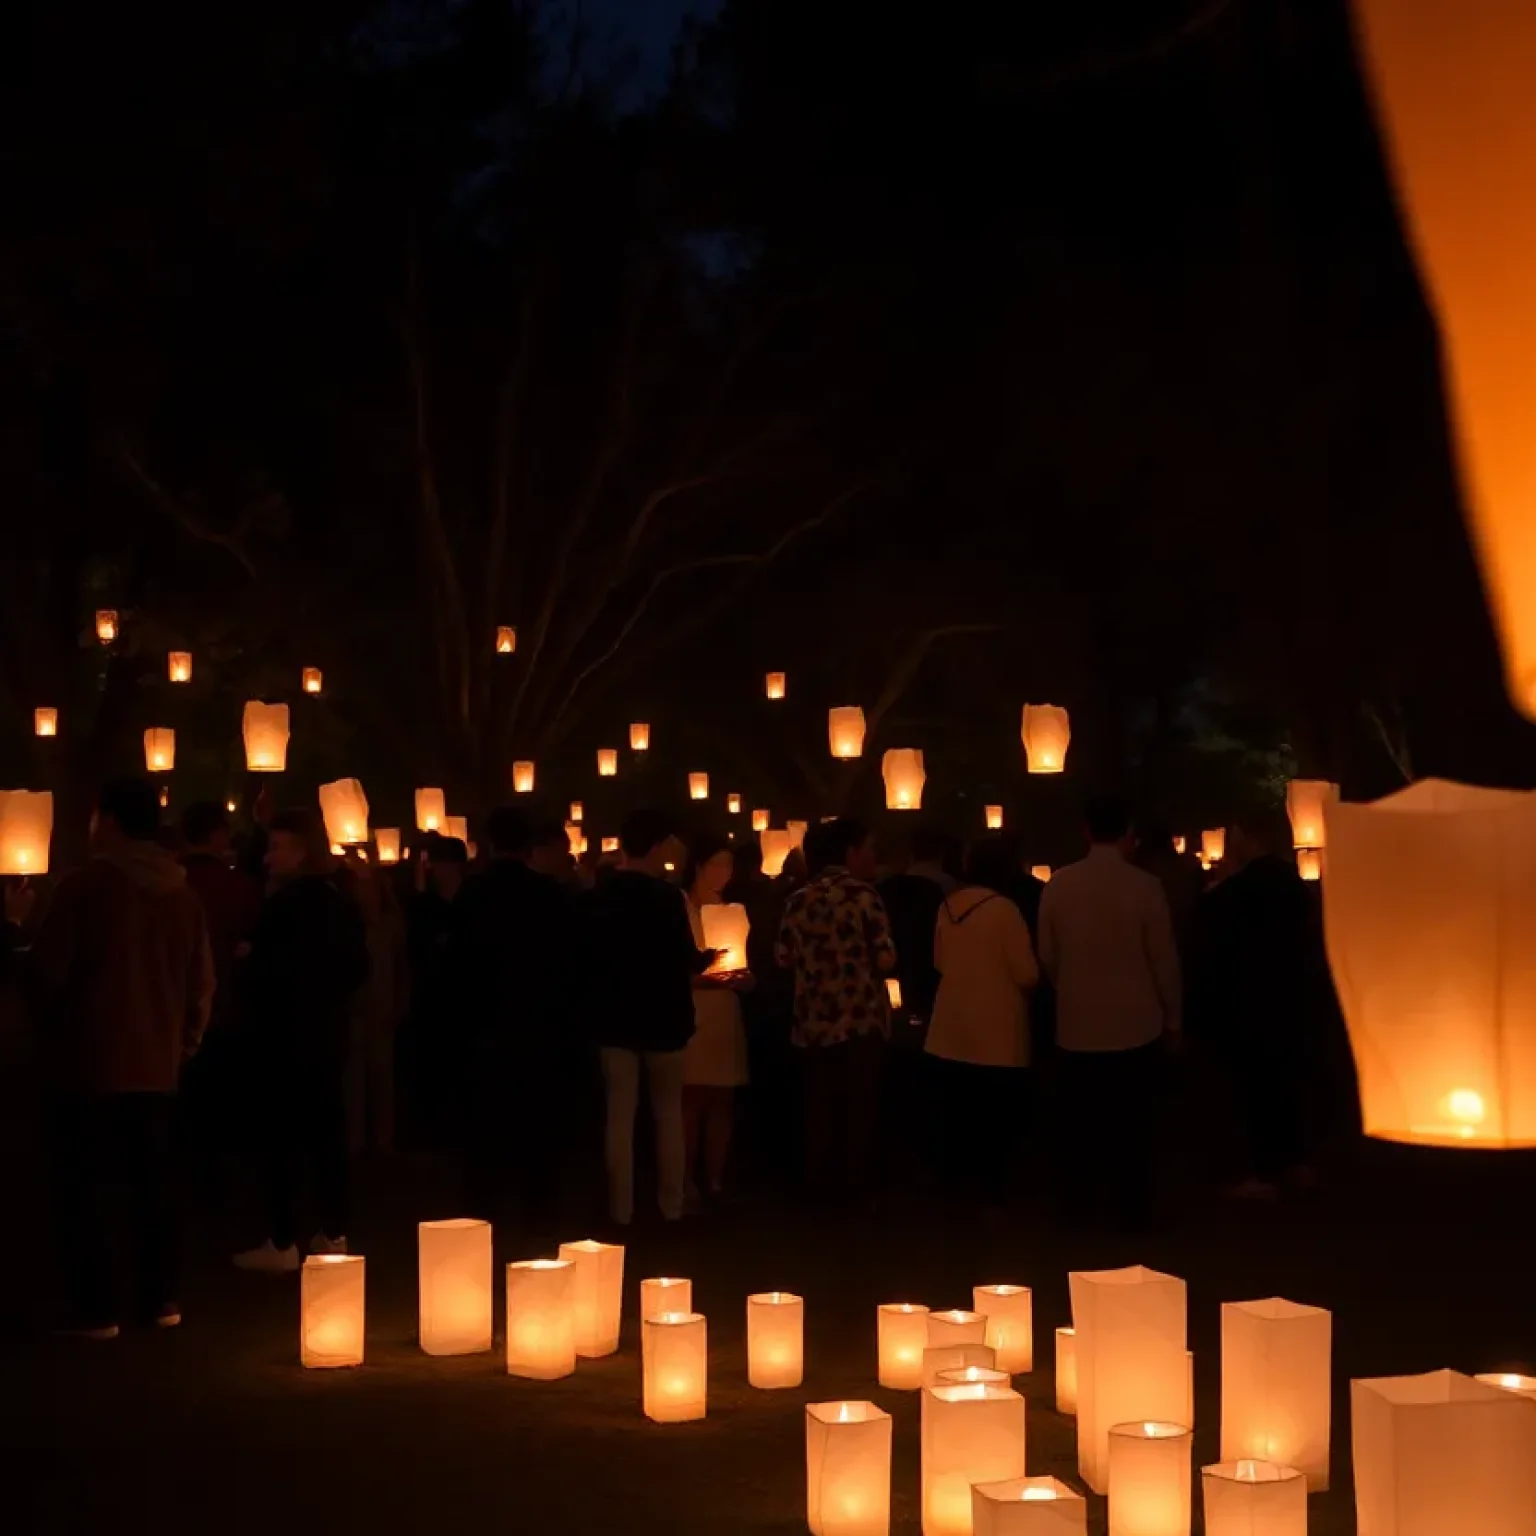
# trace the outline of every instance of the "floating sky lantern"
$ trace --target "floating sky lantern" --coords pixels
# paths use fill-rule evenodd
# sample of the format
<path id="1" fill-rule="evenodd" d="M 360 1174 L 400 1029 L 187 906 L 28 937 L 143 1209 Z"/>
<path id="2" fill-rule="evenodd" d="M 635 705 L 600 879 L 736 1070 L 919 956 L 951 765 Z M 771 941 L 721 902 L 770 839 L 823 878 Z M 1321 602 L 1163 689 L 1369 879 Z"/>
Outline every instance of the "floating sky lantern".
<path id="1" fill-rule="evenodd" d="M 742 800 L 739 793 L 729 793 L 726 798 L 726 807 L 728 815 L 740 815 L 742 807 Z"/>
<path id="2" fill-rule="evenodd" d="M 101 644 L 108 645 L 116 641 L 119 634 L 119 616 L 117 610 L 109 609 L 96 610 L 94 619 L 96 637 Z"/>
<path id="3" fill-rule="evenodd" d="M 401 830 L 397 828 L 376 828 L 373 834 L 377 859 L 380 864 L 398 864 L 401 856 Z"/>
<path id="4" fill-rule="evenodd" d="M 495 646 L 496 653 L 500 655 L 511 655 L 515 653 L 517 641 L 517 629 L 513 626 L 502 625 L 497 627 Z"/>
<path id="5" fill-rule="evenodd" d="M 618 769 L 618 753 L 616 749 L 602 748 L 597 750 L 597 772 L 600 777 L 613 777 L 617 775 Z"/>
<path id="6" fill-rule="evenodd" d="M 1087 1536 L 1087 1506 L 1084 1496 L 1052 1476 L 1036 1476 L 973 1484 L 972 1493 L 973 1536 Z"/>
<path id="7" fill-rule="evenodd" d="M 366 843 L 369 835 L 368 825 L 369 805 L 360 781 L 355 778 L 346 778 L 318 786 L 319 802 L 328 837 L 333 843 L 348 847 Z"/>
<path id="8" fill-rule="evenodd" d="M 786 696 L 786 675 L 781 672 L 768 672 L 766 676 L 766 697 L 770 700 L 776 701 L 783 700 Z"/>
<path id="9" fill-rule="evenodd" d="M 1225 854 L 1225 828 L 1215 828 L 1202 831 L 1202 851 L 1209 866 L 1223 861 Z"/>
<path id="10" fill-rule="evenodd" d="M 458 816 L 444 816 L 440 830 L 443 837 L 464 842 L 468 848 L 468 825 L 466 817 Z"/>
<path id="11" fill-rule="evenodd" d="M 620 839 L 615 836 L 606 836 L 601 839 L 600 848 L 603 855 L 616 854 L 620 852 Z"/>
<path id="12" fill-rule="evenodd" d="M 1323 865 L 1323 855 L 1321 850 L 1304 848 L 1297 851 L 1297 867 L 1300 878 L 1308 882 L 1318 882 L 1322 879 Z"/>
<path id="13" fill-rule="evenodd" d="M 1175 835 L 1172 840 L 1173 849 L 1176 854 L 1182 856 L 1187 852 L 1187 840 L 1185 836 L 1181 835 Z"/>
<path id="14" fill-rule="evenodd" d="M 866 728 L 864 713 L 860 706 L 845 706 L 830 709 L 828 713 L 828 730 L 831 755 L 836 759 L 847 760 L 856 759 L 862 755 Z"/>
<path id="15" fill-rule="evenodd" d="M 762 833 L 768 830 L 770 825 L 770 811 L 766 808 L 756 808 L 752 811 L 751 824 L 754 832 Z"/>
<path id="16" fill-rule="evenodd" d="M 1066 708 L 1049 704 L 1024 706 L 1021 733 L 1026 756 L 1028 772 L 1032 774 L 1051 774 L 1064 772 L 1066 758 L 1070 742 L 1070 722 Z"/>
<path id="17" fill-rule="evenodd" d="M 185 684 L 191 682 L 193 661 L 192 653 L 184 651 L 170 651 L 168 655 L 167 662 L 169 682 L 177 684 Z"/>
<path id="18" fill-rule="evenodd" d="M 750 925 L 746 906 L 736 903 L 707 903 L 699 908 L 705 948 L 717 951 L 717 959 L 709 969 L 718 974 L 744 971 L 747 966 L 746 952 Z"/>
<path id="19" fill-rule="evenodd" d="M 48 873 L 53 815 L 53 797 L 50 791 L 0 790 L 0 875 L 40 876 Z"/>
<path id="20" fill-rule="evenodd" d="M 1327 781 L 1294 779 L 1287 784 L 1286 803 L 1293 834 L 1293 846 L 1297 849 L 1318 849 L 1326 846 L 1326 820 L 1328 807 L 1339 799 L 1339 785 Z"/>
<path id="21" fill-rule="evenodd" d="M 570 804 L 568 818 L 569 822 L 579 825 L 583 823 L 584 817 L 584 803 L 579 800 L 573 800 Z"/>
<path id="22" fill-rule="evenodd" d="M 535 779 L 535 763 L 530 760 L 514 761 L 512 772 L 513 789 L 515 794 L 533 794 Z"/>
<path id="23" fill-rule="evenodd" d="M 285 771 L 289 736 L 289 710 L 287 704 L 268 704 L 252 699 L 244 707 L 242 727 L 248 771 L 278 773 Z"/>
<path id="24" fill-rule="evenodd" d="M 993 831 L 1002 829 L 1004 822 L 1004 806 L 996 804 L 989 804 L 984 807 L 984 816 L 986 829 Z"/>
<path id="25" fill-rule="evenodd" d="M 688 779 L 690 799 L 697 801 L 707 800 L 709 793 L 709 774 L 696 772 L 689 774 Z"/>
<path id="26" fill-rule="evenodd" d="M 310 695 L 317 695 L 321 693 L 323 685 L 323 674 L 320 668 L 313 667 L 304 667 L 301 674 L 301 684 L 303 692 Z"/>
<path id="27" fill-rule="evenodd" d="M 926 777 L 922 750 L 910 748 L 895 748 L 885 751 L 882 761 L 882 771 L 885 784 L 887 809 L 913 812 L 920 809 Z"/>
<path id="28" fill-rule="evenodd" d="M 636 752 L 645 752 L 649 750 L 650 744 L 650 727 L 648 723 L 637 722 L 631 724 L 629 730 L 630 748 Z"/>
<path id="29" fill-rule="evenodd" d="M 783 874 L 785 863 L 794 848 L 793 835 L 782 829 L 770 829 L 761 832 L 760 843 L 762 854 L 762 873 L 770 879 L 776 879 Z"/>
<path id="30" fill-rule="evenodd" d="M 415 789 L 414 800 L 417 830 L 425 832 L 440 831 L 446 816 L 446 796 L 441 788 L 428 787 Z"/>
<path id="31" fill-rule="evenodd" d="M 144 731 L 143 740 L 146 771 L 155 774 L 173 772 L 175 759 L 175 731 L 170 728 L 149 728 Z"/>
<path id="32" fill-rule="evenodd" d="M 37 737 L 53 737 L 57 736 L 58 710 L 52 707 L 39 707 L 34 710 L 34 732 Z"/>

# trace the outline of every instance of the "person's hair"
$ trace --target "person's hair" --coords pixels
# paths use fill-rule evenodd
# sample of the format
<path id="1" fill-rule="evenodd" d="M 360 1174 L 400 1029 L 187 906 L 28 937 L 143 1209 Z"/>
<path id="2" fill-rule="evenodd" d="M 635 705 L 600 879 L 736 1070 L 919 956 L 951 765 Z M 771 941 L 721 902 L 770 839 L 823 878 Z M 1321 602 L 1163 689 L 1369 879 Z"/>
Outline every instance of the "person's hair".
<path id="1" fill-rule="evenodd" d="M 965 867 L 965 877 L 968 884 L 1007 894 L 1017 884 L 1020 872 L 1020 862 L 1016 843 L 1007 836 L 981 838 L 970 847 Z"/>
<path id="2" fill-rule="evenodd" d="M 519 857 L 526 855 L 534 845 L 534 830 L 530 819 L 520 807 L 502 806 L 491 810 L 484 823 L 484 835 L 491 853 Z"/>
<path id="3" fill-rule="evenodd" d="M 438 834 L 428 840 L 427 847 L 428 865 L 453 865 L 466 866 L 468 862 L 468 850 L 466 842 L 462 839 Z"/>
<path id="4" fill-rule="evenodd" d="M 111 818 L 126 838 L 137 841 L 154 841 L 159 831 L 160 811 L 157 791 L 148 780 L 137 776 L 123 776 L 109 781 L 102 786 L 97 799 L 98 814 Z"/>
<path id="5" fill-rule="evenodd" d="M 690 846 L 682 877 L 682 888 L 686 891 L 691 891 L 703 866 L 720 853 L 727 852 L 732 853 L 734 874 L 735 850 L 733 844 L 724 836 L 716 832 L 705 832 L 696 837 Z"/>
<path id="6" fill-rule="evenodd" d="M 920 863 L 942 863 L 950 849 L 950 839 L 943 830 L 930 825 L 920 825 L 913 830 L 910 836 L 910 850 L 912 861 Z"/>
<path id="7" fill-rule="evenodd" d="M 851 817 L 838 817 L 808 831 L 805 843 L 805 854 L 808 870 L 814 876 L 830 867 L 845 866 L 852 852 L 866 842 L 870 834 L 865 824 Z"/>
<path id="8" fill-rule="evenodd" d="M 529 849 L 559 847 L 562 851 L 569 852 L 570 840 L 562 824 L 554 821 L 541 820 L 531 826 Z"/>
<path id="9" fill-rule="evenodd" d="M 199 801 L 191 804 L 185 809 L 181 818 L 181 834 L 186 845 L 190 847 L 204 846 L 210 842 L 216 833 L 229 827 L 228 817 L 222 805 L 212 801 Z"/>
<path id="10" fill-rule="evenodd" d="M 731 845 L 735 861 L 733 880 L 752 879 L 761 874 L 763 866 L 763 854 L 760 841 L 754 837 Z"/>
<path id="11" fill-rule="evenodd" d="M 1284 810 L 1267 807 L 1244 809 L 1230 824 L 1266 854 L 1290 848 L 1292 841 L 1289 820 Z"/>
<path id="12" fill-rule="evenodd" d="M 1171 824 L 1157 811 L 1141 812 L 1134 819 L 1139 847 L 1150 853 L 1171 854 L 1173 834 Z"/>
<path id="13" fill-rule="evenodd" d="M 633 811 L 625 818 L 620 831 L 620 847 L 627 858 L 643 859 L 675 834 L 675 826 L 671 818 L 663 812 L 642 808 Z"/>
<path id="14" fill-rule="evenodd" d="M 306 807 L 296 807 L 280 811 L 273 816 L 269 826 L 269 833 L 281 832 L 295 837 L 304 845 L 306 867 L 313 872 L 320 872 L 328 868 L 330 845 L 323 819 L 317 811 Z"/>
<path id="15" fill-rule="evenodd" d="M 1097 796 L 1089 800 L 1085 812 L 1085 820 L 1090 840 L 1095 843 L 1112 843 L 1122 840 L 1131 829 L 1131 820 L 1127 804 L 1117 796 Z"/>

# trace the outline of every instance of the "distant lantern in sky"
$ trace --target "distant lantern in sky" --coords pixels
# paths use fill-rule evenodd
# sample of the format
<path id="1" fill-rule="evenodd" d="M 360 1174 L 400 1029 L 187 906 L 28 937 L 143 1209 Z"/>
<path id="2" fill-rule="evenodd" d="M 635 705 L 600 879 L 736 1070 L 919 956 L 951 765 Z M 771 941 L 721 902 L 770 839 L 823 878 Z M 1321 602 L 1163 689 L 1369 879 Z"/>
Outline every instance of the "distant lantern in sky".
<path id="1" fill-rule="evenodd" d="M 1225 853 L 1225 828 L 1215 828 L 1202 831 L 1202 852 L 1212 865 L 1223 860 Z"/>
<path id="2" fill-rule="evenodd" d="M 1298 849 L 1326 847 L 1326 809 L 1339 798 L 1339 786 L 1328 781 L 1294 779 L 1287 784 L 1286 803 L 1293 834 L 1293 846 Z"/>
<path id="3" fill-rule="evenodd" d="M 643 722 L 635 722 L 630 725 L 629 736 L 631 750 L 637 752 L 645 752 L 649 750 L 650 744 L 650 724 Z"/>
<path id="4" fill-rule="evenodd" d="M 620 853 L 620 839 L 615 836 L 606 836 L 601 839 L 600 848 L 603 855 Z"/>
<path id="5" fill-rule="evenodd" d="M 618 769 L 618 753 L 616 749 L 601 748 L 597 750 L 597 769 L 599 776 L 606 777 L 616 776 Z"/>
<path id="6" fill-rule="evenodd" d="M 9 876 L 44 875 L 48 873 L 53 814 L 53 793 L 12 790 L 0 792 L 0 874 Z"/>
<path id="7" fill-rule="evenodd" d="M 738 816 L 741 812 L 742 804 L 741 795 L 734 793 L 729 793 L 726 798 L 726 806 L 728 814 Z"/>
<path id="8" fill-rule="evenodd" d="M 344 847 L 363 844 L 368 840 L 369 805 L 360 782 L 355 778 L 346 778 L 318 786 L 319 802 L 328 837 L 334 843 Z"/>
<path id="9" fill-rule="evenodd" d="M 1037 864 L 1031 866 L 1029 871 L 1032 876 L 1043 883 L 1048 883 L 1052 877 L 1052 867 L 1048 864 Z"/>
<path id="10" fill-rule="evenodd" d="M 189 683 L 192 676 L 192 653 L 185 651 L 172 651 L 168 653 L 168 677 L 170 682 L 181 684 Z"/>
<path id="11" fill-rule="evenodd" d="M 1323 855 L 1319 849 L 1297 849 L 1297 867 L 1301 880 L 1309 882 L 1319 882 L 1322 877 L 1322 863 Z"/>
<path id="12" fill-rule="evenodd" d="M 586 846 L 586 839 L 582 827 L 577 820 L 573 819 L 566 822 L 564 829 L 568 842 L 569 851 L 572 857 L 579 857 Z"/>
<path id="13" fill-rule="evenodd" d="M 1472 537 L 1502 647 L 1508 692 L 1527 716 L 1536 716 L 1536 547 L 1531 514 L 1536 458 L 1530 427 L 1530 401 L 1536 397 L 1536 291 L 1529 279 L 1536 262 L 1536 222 L 1530 218 L 1530 187 L 1536 183 L 1536 10 L 1509 0 L 1361 0 L 1355 8 L 1364 75 L 1370 85 L 1410 244 L 1439 329 L 1446 391 Z"/>
<path id="14" fill-rule="evenodd" d="M 496 633 L 496 643 L 495 647 L 497 654 L 506 655 L 514 654 L 516 650 L 517 632 L 515 626 L 498 626 Z"/>
<path id="15" fill-rule="evenodd" d="M 1023 709 L 1021 735 L 1026 755 L 1028 771 L 1033 774 L 1063 773 L 1070 740 L 1070 725 L 1068 712 L 1065 708 L 1049 704 L 1027 705 Z"/>
<path id="16" fill-rule="evenodd" d="M 382 864 L 398 864 L 401 856 L 401 833 L 399 828 L 376 828 L 373 833 L 378 862 Z"/>
<path id="17" fill-rule="evenodd" d="M 455 816 L 443 816 L 440 832 L 443 837 L 464 842 L 468 848 L 468 834 L 467 817 Z"/>
<path id="18" fill-rule="evenodd" d="M 570 803 L 569 814 L 569 821 L 580 825 L 584 819 L 584 803 L 579 800 L 574 800 Z"/>
<path id="19" fill-rule="evenodd" d="M 783 873 L 784 865 L 794 846 L 792 835 L 786 830 L 767 829 L 761 833 L 760 843 L 762 854 L 762 873 L 769 878 L 777 878 Z"/>
<path id="20" fill-rule="evenodd" d="M 175 759 L 175 731 L 170 728 L 147 728 L 143 738 L 146 770 L 151 773 L 167 773 L 173 771 Z"/>
<path id="21" fill-rule="evenodd" d="M 1181 856 L 1185 854 L 1187 850 L 1187 840 L 1185 836 L 1181 835 L 1175 835 L 1172 840 L 1173 849 L 1176 854 Z"/>
<path id="22" fill-rule="evenodd" d="M 766 697 L 770 700 L 783 700 L 786 696 L 786 675 L 782 672 L 768 672 L 766 676 Z"/>
<path id="23" fill-rule="evenodd" d="M 428 832 L 440 830 L 446 817 L 446 799 L 444 791 L 439 788 L 416 788 L 414 798 L 417 830 Z"/>
<path id="24" fill-rule="evenodd" d="M 922 750 L 909 748 L 893 748 L 885 752 L 882 762 L 882 771 L 885 783 L 887 808 L 894 810 L 920 810 L 926 777 Z"/>
<path id="25" fill-rule="evenodd" d="M 244 707 L 242 728 L 248 772 L 281 772 L 285 770 L 289 736 L 289 710 L 287 704 L 269 704 L 256 700 L 249 700 Z"/>
<path id="26" fill-rule="evenodd" d="M 102 609 L 95 612 L 95 632 L 98 639 L 103 645 L 113 643 L 119 636 L 119 616 L 117 610 Z"/>
<path id="27" fill-rule="evenodd" d="M 865 718 L 862 708 L 857 706 L 845 706 L 830 709 L 828 713 L 829 742 L 831 754 L 836 759 L 854 759 L 862 756 L 865 734 Z"/>
<path id="28" fill-rule="evenodd" d="M 322 691 L 323 681 L 323 674 L 320 668 L 313 667 L 304 667 L 302 671 L 301 679 L 302 689 L 306 694 L 317 695 Z"/>
<path id="29" fill-rule="evenodd" d="M 770 825 L 770 811 L 766 808 L 754 808 L 751 821 L 753 831 L 759 833 L 767 831 Z"/>
<path id="30" fill-rule="evenodd" d="M 57 735 L 58 713 L 57 709 L 52 707 L 39 707 L 34 710 L 34 727 L 35 735 L 39 737 L 53 737 Z"/>
<path id="31" fill-rule="evenodd" d="M 1004 815 L 1004 808 L 1000 805 L 992 804 L 984 807 L 985 825 L 988 830 L 999 830 L 1003 827 Z"/>
<path id="32" fill-rule="evenodd" d="M 688 779 L 690 798 L 697 801 L 707 799 L 709 794 L 709 777 L 707 773 L 689 773 Z"/>
<path id="33" fill-rule="evenodd" d="M 535 763 L 530 760 L 514 761 L 512 775 L 514 792 L 518 794 L 530 794 L 534 792 L 535 776 Z"/>

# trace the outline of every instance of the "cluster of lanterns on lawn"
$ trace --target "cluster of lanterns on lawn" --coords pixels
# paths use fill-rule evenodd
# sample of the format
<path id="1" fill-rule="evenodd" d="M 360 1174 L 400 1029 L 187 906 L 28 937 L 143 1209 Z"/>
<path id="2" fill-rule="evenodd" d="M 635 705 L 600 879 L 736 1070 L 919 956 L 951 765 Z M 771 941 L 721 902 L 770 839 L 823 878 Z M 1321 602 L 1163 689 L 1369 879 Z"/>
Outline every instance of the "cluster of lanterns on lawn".
<path id="1" fill-rule="evenodd" d="M 920 1393 L 920 1476 L 923 1536 L 1034 1536 L 1087 1530 L 1087 1497 L 1062 1481 L 1027 1474 L 1026 1402 L 1012 1379 L 1034 1370 L 1032 1290 L 1017 1284 L 976 1285 L 970 1309 L 938 1311 L 910 1302 L 881 1304 L 875 1314 L 875 1374 L 886 1391 Z M 1078 1470 L 1088 1489 L 1108 1497 L 1109 1530 L 1117 1536 L 1190 1536 L 1193 1498 L 1193 1375 L 1184 1280 L 1139 1266 L 1069 1275 L 1073 1326 L 1056 1331 L 1056 1408 L 1077 1420 Z M 1353 1470 L 1360 1530 L 1373 1532 L 1522 1530 L 1536 1499 L 1536 1379 L 1441 1372 L 1353 1381 Z M 1326 1309 L 1273 1298 L 1222 1304 L 1220 1462 L 1200 1469 L 1207 1536 L 1306 1536 L 1308 1494 L 1329 1488 L 1332 1417 L 1332 1317 Z M 505 1269 L 505 1370 L 528 1381 L 553 1381 L 620 1349 L 625 1248 L 585 1239 L 560 1245 L 557 1256 L 512 1262 Z M 869 1400 L 854 1398 L 805 1405 L 806 1523 L 818 1536 L 889 1536 L 893 1414 Z M 464 1218 L 419 1226 L 419 1343 L 431 1355 L 485 1354 L 493 1348 L 493 1256 L 490 1224 Z M 688 1278 L 656 1276 L 640 1281 L 641 1412 L 658 1425 L 697 1421 L 709 1414 L 709 1334 Z M 300 1357 L 309 1368 L 360 1366 L 365 1354 L 365 1259 L 324 1254 L 305 1261 L 301 1284 Z M 798 1390 L 805 1376 L 805 1299 L 772 1290 L 745 1297 L 747 1382 L 764 1391 Z"/>

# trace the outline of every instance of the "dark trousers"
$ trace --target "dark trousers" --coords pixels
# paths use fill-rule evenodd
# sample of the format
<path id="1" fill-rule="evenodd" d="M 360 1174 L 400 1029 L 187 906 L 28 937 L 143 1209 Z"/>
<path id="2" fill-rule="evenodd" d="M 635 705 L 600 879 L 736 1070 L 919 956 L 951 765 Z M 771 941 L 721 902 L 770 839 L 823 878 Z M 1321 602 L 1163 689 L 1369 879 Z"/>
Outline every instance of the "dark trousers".
<path id="1" fill-rule="evenodd" d="M 1247 1144 L 1250 1175 L 1274 1183 L 1305 1160 L 1301 1094 L 1302 1073 L 1298 1059 L 1285 1042 L 1256 1034 L 1240 1039 L 1233 1053 L 1231 1064 L 1238 1107 Z"/>
<path id="2" fill-rule="evenodd" d="M 134 1258 L 133 1309 L 146 1319 L 177 1299 L 177 1228 L 173 1189 L 174 1095 L 169 1093 L 130 1093 L 59 1102 L 53 1116 L 58 1243 L 63 1282 L 75 1321 L 87 1327 L 118 1322 L 121 1300 L 117 1282 L 120 1207 L 125 1205 Z"/>
<path id="3" fill-rule="evenodd" d="M 1161 1040 L 1131 1050 L 1102 1052 L 1060 1051 L 1057 1056 L 1059 1125 L 1056 1141 L 1061 1161 L 1058 1180 L 1063 1223 L 1075 1226 L 1105 1215 L 1120 1228 L 1142 1228 L 1151 1220 L 1156 1171 L 1156 1146 L 1158 1115 L 1164 1087 L 1166 1060 Z"/>
<path id="4" fill-rule="evenodd" d="M 269 1234 L 275 1246 L 283 1249 L 296 1242 L 300 1234 L 300 1204 L 306 1184 L 312 1194 L 319 1231 L 332 1239 L 346 1235 L 348 1223 L 348 1150 L 343 1068 L 330 1064 L 291 1062 L 267 1067 L 263 1096 L 256 1111 L 263 1125 L 264 1162 L 269 1208 Z"/>
<path id="5" fill-rule="evenodd" d="M 574 1068 L 545 1054 L 518 1051 L 500 1042 L 475 1046 L 472 1056 L 475 1068 L 465 1094 L 464 1159 L 464 1194 L 468 1213 L 495 1224 L 505 1219 L 511 1206 L 524 1229 L 549 1237 L 555 1232 L 562 1205 L 564 1166 L 571 1134 Z"/>
<path id="6" fill-rule="evenodd" d="M 935 1170 L 946 1192 L 952 1196 L 978 1198 L 997 1208 L 1005 1203 L 1027 1111 L 1025 1072 L 1020 1068 L 980 1066 L 927 1055 L 923 1058 L 932 1108 Z"/>
<path id="7" fill-rule="evenodd" d="M 878 1153 L 880 1094 L 886 1044 L 879 1034 L 864 1034 L 830 1045 L 810 1045 L 801 1050 L 805 1112 L 807 1186 L 813 1197 L 860 1199 L 871 1194 Z"/>

